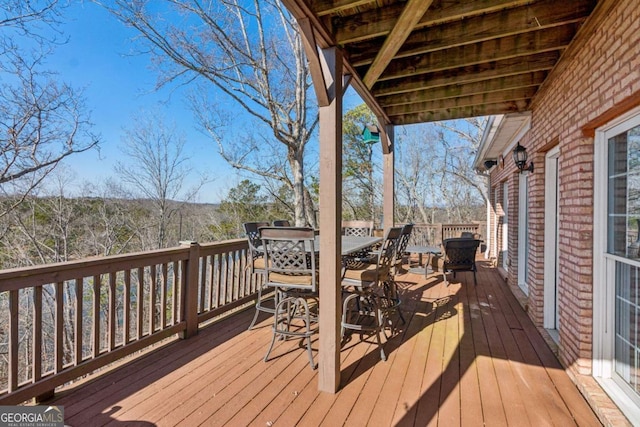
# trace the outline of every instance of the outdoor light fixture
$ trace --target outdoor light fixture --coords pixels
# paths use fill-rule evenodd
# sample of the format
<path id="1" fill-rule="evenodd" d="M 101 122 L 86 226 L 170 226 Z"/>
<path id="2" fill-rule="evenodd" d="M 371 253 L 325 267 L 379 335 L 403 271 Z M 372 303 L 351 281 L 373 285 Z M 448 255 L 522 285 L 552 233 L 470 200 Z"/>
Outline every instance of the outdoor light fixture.
<path id="1" fill-rule="evenodd" d="M 488 170 L 492 168 L 493 166 L 497 165 L 497 160 L 487 160 L 484 162 L 484 166 L 486 170 Z"/>
<path id="2" fill-rule="evenodd" d="M 528 167 L 526 166 L 528 155 L 525 147 L 521 146 L 518 141 L 518 145 L 514 148 L 513 153 L 514 162 L 521 173 L 525 171 L 533 172 L 534 168 L 533 163 L 530 163 Z"/>

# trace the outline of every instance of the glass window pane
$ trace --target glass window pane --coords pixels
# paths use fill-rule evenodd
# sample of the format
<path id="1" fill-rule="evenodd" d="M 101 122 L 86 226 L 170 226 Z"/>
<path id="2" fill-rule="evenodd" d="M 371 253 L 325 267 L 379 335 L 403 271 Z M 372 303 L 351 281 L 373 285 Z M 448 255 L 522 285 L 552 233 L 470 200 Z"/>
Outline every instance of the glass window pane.
<path id="1" fill-rule="evenodd" d="M 608 234 L 607 251 L 612 254 L 636 259 L 640 257 L 640 126 L 618 135 L 608 140 Z"/>

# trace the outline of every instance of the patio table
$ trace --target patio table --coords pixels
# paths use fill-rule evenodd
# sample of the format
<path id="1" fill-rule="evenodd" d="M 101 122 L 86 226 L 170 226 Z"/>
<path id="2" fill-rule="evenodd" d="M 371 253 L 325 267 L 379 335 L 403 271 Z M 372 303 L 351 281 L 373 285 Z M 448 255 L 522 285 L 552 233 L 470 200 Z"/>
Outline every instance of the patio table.
<path id="1" fill-rule="evenodd" d="M 440 247 L 434 246 L 411 245 L 406 248 L 405 252 L 410 253 L 417 253 L 419 257 L 418 260 L 418 267 L 410 267 L 409 272 L 416 274 L 421 274 L 424 272 L 425 279 L 428 275 L 429 267 L 431 260 L 432 255 L 436 255 L 441 253 Z M 426 264 L 422 268 L 422 255 L 427 253 L 428 257 Z"/>

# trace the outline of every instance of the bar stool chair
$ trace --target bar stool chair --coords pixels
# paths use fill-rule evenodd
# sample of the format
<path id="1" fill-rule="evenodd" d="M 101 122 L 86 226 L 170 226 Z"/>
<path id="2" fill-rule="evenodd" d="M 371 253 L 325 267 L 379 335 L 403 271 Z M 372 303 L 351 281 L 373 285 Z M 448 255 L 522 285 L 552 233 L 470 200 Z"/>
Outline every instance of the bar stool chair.
<path id="1" fill-rule="evenodd" d="M 266 285 L 275 289 L 278 296 L 274 316 L 272 341 L 264 358 L 265 362 L 268 360 L 277 338 L 299 338 L 306 342 L 309 359 L 312 369 L 316 368 L 313 358 L 311 343 L 311 337 L 317 331 L 318 309 L 318 277 L 315 247 L 314 243 L 315 231 L 310 228 L 286 227 L 264 227 L 259 230 L 265 253 L 267 281 Z"/>
<path id="2" fill-rule="evenodd" d="M 392 273 L 393 262 L 397 244 L 402 232 L 402 227 L 396 227 L 388 230 L 383 241 L 379 255 L 375 263 L 366 265 L 359 269 L 353 269 L 347 268 L 344 274 L 342 284 L 346 291 L 346 298 L 344 298 L 341 325 L 341 332 L 344 340 L 346 330 L 358 331 L 362 340 L 363 332 L 375 333 L 381 359 L 386 361 L 386 355 L 383 348 L 380 335 L 384 321 L 388 314 L 381 301 L 384 297 L 384 286 L 393 280 Z"/>
<path id="3" fill-rule="evenodd" d="M 266 273 L 264 253 L 260 248 L 262 244 L 259 232 L 259 228 L 269 226 L 269 222 L 248 222 L 243 224 L 246 236 L 248 240 L 250 262 L 248 266 L 252 275 L 258 275 L 262 277 L 257 286 L 257 298 L 255 308 L 256 310 L 252 321 L 248 329 L 251 330 L 254 326 L 260 312 L 272 314 L 275 312 L 275 295 L 270 295 L 263 298 L 263 291 L 269 291 L 265 287 L 266 280 L 264 280 Z"/>

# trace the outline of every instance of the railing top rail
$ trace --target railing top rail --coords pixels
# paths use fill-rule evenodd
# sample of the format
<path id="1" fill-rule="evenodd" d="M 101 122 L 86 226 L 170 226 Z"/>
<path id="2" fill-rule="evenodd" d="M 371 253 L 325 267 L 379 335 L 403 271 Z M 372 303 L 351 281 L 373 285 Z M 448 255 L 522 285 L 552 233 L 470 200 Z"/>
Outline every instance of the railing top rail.
<path id="1" fill-rule="evenodd" d="M 46 284 L 71 280 L 96 274 L 112 273 L 126 269 L 133 269 L 146 266 L 152 263 L 158 264 L 179 261 L 187 259 L 189 252 L 188 247 L 177 247 L 173 248 L 118 255 L 101 257 L 85 258 L 80 260 L 58 263 L 9 269 L 0 271 L 0 292 L 20 289 L 25 287 L 40 286 Z"/>
<path id="2" fill-rule="evenodd" d="M 219 242 L 203 243 L 200 244 L 200 251 L 201 255 L 209 255 L 212 253 L 221 253 L 229 251 L 237 250 L 248 249 L 248 242 L 246 238 L 236 239 L 227 240 Z"/>

